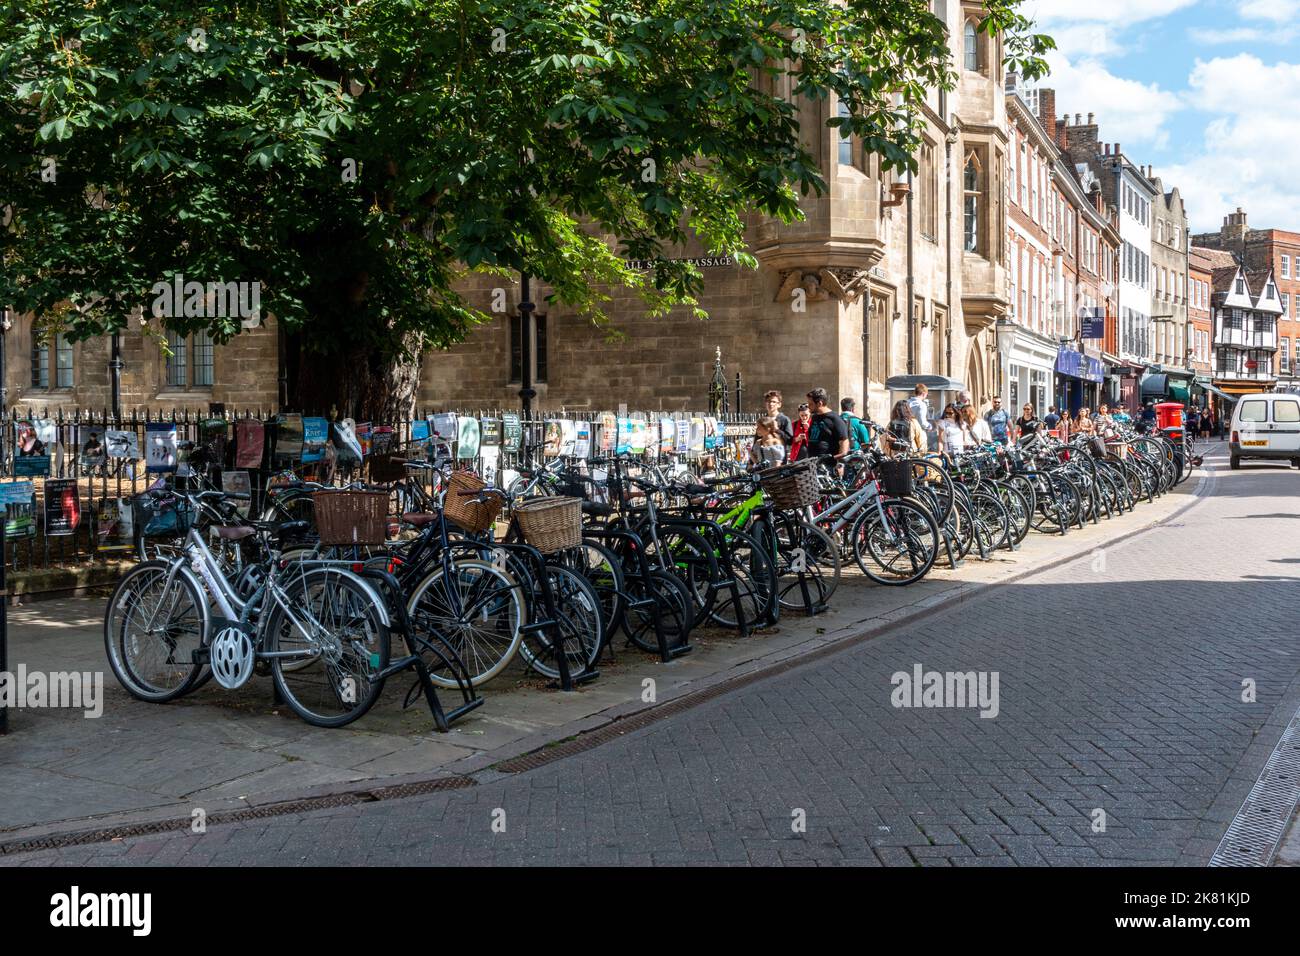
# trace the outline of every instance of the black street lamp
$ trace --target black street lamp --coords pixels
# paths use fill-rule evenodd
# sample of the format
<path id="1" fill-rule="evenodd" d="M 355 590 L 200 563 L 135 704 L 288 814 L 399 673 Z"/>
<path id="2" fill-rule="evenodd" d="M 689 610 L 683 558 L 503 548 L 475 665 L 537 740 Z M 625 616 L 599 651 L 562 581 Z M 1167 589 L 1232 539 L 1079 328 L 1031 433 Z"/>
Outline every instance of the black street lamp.
<path id="1" fill-rule="evenodd" d="M 121 372 L 124 366 L 121 356 L 119 331 L 114 330 L 111 337 L 111 355 L 109 366 L 111 381 L 111 391 L 112 411 L 115 419 L 121 419 Z"/>
<path id="2" fill-rule="evenodd" d="M 532 386 L 532 357 L 531 353 L 532 341 L 533 316 L 536 306 L 531 300 L 530 277 L 527 273 L 521 272 L 521 300 L 519 304 L 521 347 L 521 387 L 518 393 L 520 399 L 524 421 L 531 419 L 532 402 L 538 393 Z"/>

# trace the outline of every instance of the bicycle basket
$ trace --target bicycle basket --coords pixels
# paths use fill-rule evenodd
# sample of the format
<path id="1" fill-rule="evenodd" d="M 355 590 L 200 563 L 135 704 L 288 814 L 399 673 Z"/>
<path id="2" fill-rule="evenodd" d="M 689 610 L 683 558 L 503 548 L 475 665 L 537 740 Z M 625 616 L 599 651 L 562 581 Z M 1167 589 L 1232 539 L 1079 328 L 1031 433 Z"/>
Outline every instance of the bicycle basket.
<path id="1" fill-rule="evenodd" d="M 579 546 L 582 542 L 582 524 L 581 499 L 568 497 L 549 497 L 529 500 L 515 507 L 514 514 L 526 542 L 544 554 Z"/>
<path id="2" fill-rule="evenodd" d="M 914 470 L 911 462 L 904 460 L 887 460 L 880 463 L 876 468 L 877 475 L 886 494 L 892 497 L 906 497 L 913 494 Z"/>
<path id="3" fill-rule="evenodd" d="M 325 490 L 312 493 L 314 513 L 319 532 L 320 544 L 328 546 L 381 545 L 386 541 L 387 533 L 388 496 L 385 492 L 345 490 Z"/>
<path id="4" fill-rule="evenodd" d="M 395 457 L 390 455 L 372 456 L 369 465 L 370 480 L 375 483 L 386 483 L 399 481 L 407 477 L 407 470 L 405 466 L 406 459 Z"/>
<path id="5" fill-rule="evenodd" d="M 780 509 L 786 510 L 810 507 L 818 501 L 820 494 L 815 461 L 811 459 L 794 465 L 784 465 L 758 472 L 760 486 L 771 504 Z"/>
<path id="6" fill-rule="evenodd" d="M 177 538 L 186 535 L 194 522 L 194 510 L 185 499 L 179 497 L 155 499 L 145 494 L 136 497 L 133 502 L 135 527 L 140 528 L 142 536 L 146 538 Z"/>
<path id="7" fill-rule="evenodd" d="M 486 487 L 486 483 L 477 475 L 470 471 L 460 470 L 453 472 L 448 483 L 443 505 L 444 515 L 462 529 L 470 533 L 482 533 L 491 528 L 502 508 L 503 500 L 500 495 L 492 495 L 485 501 L 475 500 L 472 496 Z"/>

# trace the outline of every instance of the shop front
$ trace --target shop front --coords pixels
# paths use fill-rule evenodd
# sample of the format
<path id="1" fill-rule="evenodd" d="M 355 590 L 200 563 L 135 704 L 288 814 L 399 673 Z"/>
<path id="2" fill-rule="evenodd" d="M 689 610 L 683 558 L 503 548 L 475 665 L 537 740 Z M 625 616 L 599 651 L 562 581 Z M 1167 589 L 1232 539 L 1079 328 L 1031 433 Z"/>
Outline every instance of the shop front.
<path id="1" fill-rule="evenodd" d="M 1109 404 L 1122 403 L 1130 414 L 1135 414 L 1142 406 L 1140 381 L 1146 370 L 1145 365 L 1116 357 L 1105 355 L 1106 382 Z"/>
<path id="2" fill-rule="evenodd" d="M 1095 410 L 1101 399 L 1104 376 L 1104 365 L 1100 360 L 1062 344 L 1058 349 L 1055 361 L 1057 408 L 1068 410 L 1071 416 L 1076 415 L 1081 407 L 1087 407 Z"/>
<path id="3" fill-rule="evenodd" d="M 1176 402 L 1186 406 L 1191 404 L 1191 393 L 1194 382 L 1194 374 L 1189 371 L 1174 369 L 1165 369 L 1159 366 L 1152 366 L 1140 381 L 1141 395 L 1144 403 L 1149 400 L 1159 403 L 1163 401 Z"/>
<path id="4" fill-rule="evenodd" d="M 1004 407 L 1011 411 L 1014 417 L 1019 416 L 1022 406 L 1027 403 L 1032 404 L 1037 415 L 1043 416 L 1050 405 L 1057 404 L 1054 387 L 1054 368 L 1056 345 L 1054 341 L 1010 323 L 999 324 L 1000 360 L 1004 363 L 1002 396 Z"/>

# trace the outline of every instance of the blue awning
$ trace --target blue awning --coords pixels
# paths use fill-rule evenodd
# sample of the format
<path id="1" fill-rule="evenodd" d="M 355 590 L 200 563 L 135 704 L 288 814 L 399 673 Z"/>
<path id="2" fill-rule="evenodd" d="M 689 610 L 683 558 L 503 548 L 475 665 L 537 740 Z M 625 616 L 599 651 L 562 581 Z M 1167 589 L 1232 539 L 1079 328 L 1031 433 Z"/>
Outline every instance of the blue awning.
<path id="1" fill-rule="evenodd" d="M 1062 346 L 1058 351 L 1056 363 L 1056 370 L 1059 374 L 1087 381 L 1099 383 L 1103 381 L 1104 375 L 1104 368 L 1101 361 L 1085 354 Z"/>

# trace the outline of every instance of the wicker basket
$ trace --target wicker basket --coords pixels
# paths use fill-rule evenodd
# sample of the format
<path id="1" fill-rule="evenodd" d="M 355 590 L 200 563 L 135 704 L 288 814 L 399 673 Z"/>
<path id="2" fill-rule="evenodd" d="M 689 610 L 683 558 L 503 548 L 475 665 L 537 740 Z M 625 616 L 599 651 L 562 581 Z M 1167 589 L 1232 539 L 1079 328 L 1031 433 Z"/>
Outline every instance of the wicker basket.
<path id="1" fill-rule="evenodd" d="M 814 505 L 820 497 L 815 460 L 809 460 L 795 465 L 783 465 L 759 472 L 760 487 L 773 506 L 784 510 L 805 508 Z"/>
<path id="2" fill-rule="evenodd" d="M 906 497 L 913 494 L 914 469 L 911 463 L 905 460 L 887 460 L 880 463 L 876 470 L 881 483 L 886 493 L 893 497 Z"/>
<path id="3" fill-rule="evenodd" d="M 406 459 L 396 457 L 389 455 L 382 455 L 371 458 L 369 466 L 370 480 L 375 483 L 388 483 L 402 480 L 407 476 Z"/>
<path id="4" fill-rule="evenodd" d="M 445 516 L 466 532 L 477 534 L 482 533 L 491 528 L 502 508 L 503 500 L 500 495 L 493 495 L 485 501 L 475 500 L 472 495 L 482 490 L 487 485 L 480 477 L 469 471 L 459 470 L 453 472 L 447 486 L 443 506 Z"/>
<path id="5" fill-rule="evenodd" d="M 385 492 L 346 490 L 326 490 L 313 493 L 314 512 L 321 544 L 329 546 L 380 545 L 386 541 L 387 533 L 388 496 Z"/>
<path id="6" fill-rule="evenodd" d="M 582 545 L 582 499 L 569 497 L 547 497 L 528 500 L 515 508 L 514 514 L 526 542 L 544 554 Z"/>

